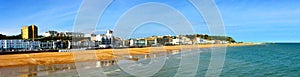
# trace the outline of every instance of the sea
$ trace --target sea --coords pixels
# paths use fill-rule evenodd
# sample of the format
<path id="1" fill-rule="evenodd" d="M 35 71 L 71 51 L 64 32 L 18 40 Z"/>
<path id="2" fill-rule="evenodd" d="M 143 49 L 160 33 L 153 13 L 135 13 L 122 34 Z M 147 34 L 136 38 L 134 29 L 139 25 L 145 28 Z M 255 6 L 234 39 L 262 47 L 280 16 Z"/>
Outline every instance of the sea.
<path id="1" fill-rule="evenodd" d="M 244 46 L 222 47 L 221 51 L 218 50 L 218 47 L 197 49 L 189 50 L 181 50 L 171 51 L 167 53 L 163 53 L 150 55 L 146 55 L 126 56 L 131 57 L 138 58 L 137 61 L 128 60 L 108 61 L 101 61 L 81 62 L 70 64 L 58 64 L 43 66 L 25 66 L 4 68 L 0 68 L 0 77 L 22 77 L 26 76 L 49 77 L 137 77 L 141 76 L 162 77 L 203 77 L 207 76 L 232 77 L 300 77 L 300 43 L 274 43 L 272 44 L 265 44 L 249 46 Z M 227 51 L 223 51 L 223 49 Z"/>

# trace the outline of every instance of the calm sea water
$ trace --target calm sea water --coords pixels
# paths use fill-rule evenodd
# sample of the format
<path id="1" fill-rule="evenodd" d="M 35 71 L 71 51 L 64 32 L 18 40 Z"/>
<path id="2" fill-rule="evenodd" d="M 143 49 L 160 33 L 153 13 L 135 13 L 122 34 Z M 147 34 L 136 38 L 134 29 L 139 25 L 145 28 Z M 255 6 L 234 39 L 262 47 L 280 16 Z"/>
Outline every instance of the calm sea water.
<path id="1" fill-rule="evenodd" d="M 268 44 L 252 46 L 227 47 L 226 57 L 225 59 L 224 66 L 222 69 L 220 76 L 223 77 L 282 77 L 300 77 L 300 44 L 290 44 L 281 43 L 279 44 Z M 194 50 L 190 51 L 186 51 L 183 53 L 179 53 L 175 51 L 171 53 L 168 53 L 165 65 L 159 70 L 160 71 L 152 76 L 156 77 L 172 77 L 179 73 L 178 77 L 182 77 L 182 76 L 186 77 L 193 76 L 200 77 L 204 77 L 207 71 L 210 62 L 211 54 L 211 50 L 209 47 L 208 49 Z M 79 72 L 85 76 L 92 76 L 99 75 L 101 71 L 108 77 L 134 77 L 126 72 L 117 65 L 102 67 L 100 72 L 99 69 L 92 68 Z M 73 69 L 68 69 L 52 71 L 45 71 L 41 74 L 38 72 L 33 75 L 34 76 L 49 77 L 47 76 L 64 77 L 75 77 L 79 76 L 73 66 Z M 143 59 L 138 61 L 141 65 L 149 63 L 149 59 Z M 182 55 L 187 56 L 184 64 L 180 64 L 181 58 L 182 60 Z M 184 66 L 189 69 L 182 70 L 181 71 L 180 66 Z M 140 70 L 140 73 L 147 72 L 147 70 Z M 142 55 L 134 57 L 144 58 Z M 195 74 L 194 76 L 192 72 L 196 70 Z M 12 70 L 8 68 L 4 70 Z M 195 68 L 195 62 L 197 65 Z M 199 60 L 199 62 L 194 60 Z"/>

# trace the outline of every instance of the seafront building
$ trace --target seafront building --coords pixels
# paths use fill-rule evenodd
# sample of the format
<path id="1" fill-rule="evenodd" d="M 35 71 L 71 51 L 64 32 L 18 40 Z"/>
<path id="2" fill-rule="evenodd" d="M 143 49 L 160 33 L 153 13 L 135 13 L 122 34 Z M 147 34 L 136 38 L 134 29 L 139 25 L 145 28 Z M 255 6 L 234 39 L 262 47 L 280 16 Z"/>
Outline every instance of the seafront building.
<path id="1" fill-rule="evenodd" d="M 25 39 L 33 39 L 38 37 L 38 29 L 36 25 L 31 25 L 29 26 L 23 26 L 21 30 L 22 38 Z"/>
<path id="2" fill-rule="evenodd" d="M 24 40 L 20 39 L 12 39 L 10 40 L 0 40 L 0 48 L 1 46 L 0 50 L 5 51 L 20 51 L 37 50 L 46 50 L 53 49 L 51 50 L 60 49 L 70 49 L 70 41 L 54 41 L 50 42 L 50 41 L 45 42 L 37 41 Z"/>
<path id="3" fill-rule="evenodd" d="M 62 32 L 52 31 L 48 31 L 44 33 L 45 37 L 85 37 L 85 34 L 84 33 L 76 32 Z"/>
<path id="4" fill-rule="evenodd" d="M 59 35 L 60 34 L 56 31 L 49 31 L 45 32 L 44 36 L 45 34 L 45 37 L 55 37 Z"/>
<path id="5" fill-rule="evenodd" d="M 208 40 L 206 40 L 202 38 L 196 38 L 196 40 L 195 44 L 203 44 L 208 43 Z"/>
<path id="6" fill-rule="evenodd" d="M 146 40 L 143 38 L 139 38 L 137 39 L 136 39 L 134 43 L 135 43 L 135 46 L 139 47 L 143 47 L 147 46 L 147 40 Z"/>
<path id="7" fill-rule="evenodd" d="M 182 44 L 183 40 L 178 38 L 174 38 L 176 39 L 172 39 L 172 44 L 174 45 L 178 45 Z"/>
<path id="8" fill-rule="evenodd" d="M 31 26 L 26 26 L 22 27 L 22 38 L 24 39 L 0 39 L 0 46 L 2 51 L 17 51 L 38 50 L 54 50 L 67 49 L 65 50 L 72 49 L 86 49 L 107 48 L 113 48 L 134 47 L 143 47 L 158 46 L 179 45 L 203 44 L 224 44 L 229 43 L 228 41 L 224 40 L 219 40 L 217 39 L 211 40 L 208 35 L 203 34 L 201 35 L 198 34 L 186 35 L 170 36 L 172 35 L 158 36 L 153 36 L 145 38 L 140 38 L 122 39 L 113 35 L 113 31 L 111 30 L 107 30 L 106 34 L 92 34 L 94 33 L 86 34 L 78 32 L 65 32 L 49 31 L 45 32 L 45 37 L 37 38 L 38 36 L 38 28 L 34 25 L 29 25 Z"/>
<path id="9" fill-rule="evenodd" d="M 131 40 L 130 38 L 128 44 L 130 44 L 126 46 L 133 47 L 135 46 L 136 39 L 131 38 Z M 125 45 L 126 45 L 126 44 L 125 43 Z"/>
<path id="10" fill-rule="evenodd" d="M 113 35 L 113 31 L 109 30 L 108 29 L 106 34 L 102 34 L 96 35 L 95 44 L 97 47 L 103 48 L 114 47 L 115 37 Z"/>
<path id="11" fill-rule="evenodd" d="M 25 41 L 21 39 L 17 39 L 13 40 L 0 40 L 0 44 L 1 50 L 18 51 L 16 50 L 30 50 L 39 49 L 40 47 L 40 43 L 42 42 L 34 41 Z"/>
<path id="12" fill-rule="evenodd" d="M 57 34 L 59 35 L 57 36 L 64 37 L 84 37 L 86 35 L 84 33 L 76 32 L 62 32 Z"/>
<path id="13" fill-rule="evenodd" d="M 7 48 L 20 49 L 24 47 L 21 45 L 23 42 L 23 40 L 0 40 L 0 45 L 1 49 L 9 49 Z"/>

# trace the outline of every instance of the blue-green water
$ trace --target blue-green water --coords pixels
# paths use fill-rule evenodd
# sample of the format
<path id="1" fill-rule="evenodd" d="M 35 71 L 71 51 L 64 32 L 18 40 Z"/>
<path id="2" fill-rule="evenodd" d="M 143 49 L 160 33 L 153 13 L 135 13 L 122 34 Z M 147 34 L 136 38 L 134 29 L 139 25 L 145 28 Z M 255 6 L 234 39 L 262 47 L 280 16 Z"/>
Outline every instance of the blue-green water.
<path id="1" fill-rule="evenodd" d="M 300 44 L 287 44 L 281 43 L 279 44 L 268 44 L 252 46 L 247 46 L 227 47 L 225 62 L 220 75 L 218 76 L 225 77 L 296 77 L 300 76 Z M 188 77 L 193 76 L 200 77 L 204 77 L 207 71 L 210 61 L 212 49 L 208 48 L 206 49 L 188 51 L 184 51 L 182 54 L 173 52 L 168 54 L 165 65 L 159 70 L 160 71 L 152 76 L 157 77 L 172 77 L 179 73 L 178 77 L 183 77 L 181 76 Z M 92 68 L 94 69 L 87 69 L 79 73 L 82 75 L 78 75 L 78 72 L 74 68 L 68 70 L 60 71 L 62 70 L 48 72 L 47 73 L 39 74 L 35 75 L 45 77 L 49 76 L 62 77 L 90 76 L 97 75 L 102 72 L 98 69 Z M 104 74 L 108 77 L 134 77 L 128 73 L 124 72 L 125 70 L 121 69 L 118 65 L 111 65 L 113 66 L 102 67 Z M 182 55 L 186 57 L 188 61 L 182 65 L 180 64 L 181 58 L 182 60 Z M 187 70 L 179 71 L 180 66 L 185 66 L 186 67 L 192 70 Z M 145 64 L 149 63 L 149 59 L 144 60 L 139 60 L 139 62 Z M 142 73 L 148 70 L 137 70 Z M 199 58 L 199 63 L 197 63 L 196 59 L 194 58 Z M 196 69 L 195 75 L 191 72 Z M 141 54 L 140 58 L 144 57 Z M 194 67 L 195 64 L 197 64 L 197 67 Z"/>
<path id="2" fill-rule="evenodd" d="M 220 77 L 264 77 L 268 76 L 269 77 L 299 77 L 300 75 L 300 44 L 286 44 L 282 43 L 280 44 L 269 44 L 253 46 L 227 47 L 227 51 L 224 66 L 221 73 Z M 211 52 L 209 49 L 204 49 L 200 54 L 200 61 L 197 72 L 196 77 L 204 77 L 208 67 L 211 55 L 210 56 Z M 167 62 L 163 69 L 158 73 L 153 76 L 162 77 L 173 77 L 177 72 L 179 65 L 178 60 L 174 59 L 170 59 L 174 61 L 167 61 Z M 113 74 L 113 73 L 108 76 L 124 76 L 121 74 Z M 172 56 L 172 58 L 181 57 L 178 55 L 174 56 Z M 185 77 L 186 76 L 191 76 L 190 73 L 186 73 Z M 188 72 L 190 70 L 185 70 Z M 189 52 L 192 53 L 194 52 Z"/>
<path id="3" fill-rule="evenodd" d="M 228 47 L 227 52 L 225 64 L 221 76 L 259 76 L 263 77 L 268 76 L 275 77 L 273 76 L 279 77 L 283 76 L 290 77 L 296 77 L 300 76 L 300 44 L 286 44 L 283 43 L 279 44 L 270 44 L 254 46 L 236 47 Z"/>

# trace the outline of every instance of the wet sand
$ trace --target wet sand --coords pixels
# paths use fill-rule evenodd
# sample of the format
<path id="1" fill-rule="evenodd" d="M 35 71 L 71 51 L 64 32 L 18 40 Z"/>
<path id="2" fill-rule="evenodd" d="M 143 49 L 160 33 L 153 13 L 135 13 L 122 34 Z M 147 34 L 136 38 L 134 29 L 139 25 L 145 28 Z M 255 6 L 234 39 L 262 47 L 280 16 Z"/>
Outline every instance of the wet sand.
<path id="1" fill-rule="evenodd" d="M 79 62 L 87 61 L 104 60 L 120 60 L 124 59 L 135 60 L 137 59 L 125 57 L 123 56 L 134 55 L 138 55 L 145 54 L 156 53 L 174 50 L 194 49 L 195 48 L 208 48 L 212 47 L 229 46 L 242 46 L 255 45 L 257 44 L 249 43 L 242 43 L 240 44 L 219 44 L 199 45 L 191 45 L 171 46 L 156 47 L 136 48 L 116 49 L 109 49 L 89 50 L 80 51 L 68 52 L 50 52 L 40 53 L 22 54 L 2 55 L 0 55 L 0 68 L 5 67 L 21 66 L 28 65 L 44 65 L 57 64 L 61 64 Z"/>

